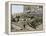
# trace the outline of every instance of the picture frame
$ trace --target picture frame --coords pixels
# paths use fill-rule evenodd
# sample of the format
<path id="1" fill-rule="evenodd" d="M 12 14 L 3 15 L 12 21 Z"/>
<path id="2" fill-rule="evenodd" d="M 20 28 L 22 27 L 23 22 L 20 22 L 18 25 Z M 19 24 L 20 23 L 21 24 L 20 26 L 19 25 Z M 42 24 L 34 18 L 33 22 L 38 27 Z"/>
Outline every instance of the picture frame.
<path id="1" fill-rule="evenodd" d="M 19 1 L 7 2 L 5 3 L 5 8 L 6 10 L 5 10 L 5 31 L 7 34 L 26 34 L 26 33 L 29 33 L 30 34 L 30 33 L 41 33 L 41 32 L 45 32 L 45 27 L 44 26 L 45 25 L 45 16 L 44 15 L 45 15 L 45 7 L 44 6 L 46 5 L 44 3 L 35 3 L 35 2 L 19 2 Z M 27 5 L 28 6 L 28 5 L 31 5 L 34 6 L 37 5 L 37 6 L 43 6 L 43 9 L 42 10 L 43 10 L 43 13 L 42 13 L 43 16 L 42 16 L 43 17 L 43 30 L 40 31 L 37 31 L 35 30 L 35 31 L 25 31 L 23 32 L 23 31 L 22 32 L 20 31 L 20 32 L 11 32 L 11 14 L 12 14 L 12 5 Z M 22 8 L 18 8 L 22 10 Z M 13 9 L 15 11 L 14 9 Z M 22 6 L 21 6 L 22 7 Z M 14 8 L 15 8 L 15 7 Z M 25 7 L 24 7 L 25 8 Z M 35 7 L 36 8 L 36 7 Z M 17 10 L 17 9 L 16 9 Z M 19 11 L 19 10 L 18 11 Z M 17 12 L 17 11 L 16 11 Z"/>

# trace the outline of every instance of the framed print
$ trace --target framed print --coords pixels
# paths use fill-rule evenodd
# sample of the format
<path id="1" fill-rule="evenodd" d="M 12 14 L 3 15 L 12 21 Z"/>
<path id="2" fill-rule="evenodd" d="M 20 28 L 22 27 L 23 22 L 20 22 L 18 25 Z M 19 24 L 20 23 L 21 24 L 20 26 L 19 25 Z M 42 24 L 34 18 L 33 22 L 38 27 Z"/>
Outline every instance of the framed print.
<path id="1" fill-rule="evenodd" d="M 6 21 L 5 24 L 6 22 L 6 31 L 5 29 L 6 33 L 10 34 L 14 34 L 27 33 L 32 33 L 37 32 L 35 33 L 40 32 L 44 32 L 45 31 L 44 24 L 45 26 L 44 20 L 45 16 L 44 18 L 44 12 L 45 14 L 44 9 L 45 4 L 44 3 L 40 3 L 28 2 L 6 2 L 6 7 L 5 5 L 6 9 L 6 16 L 5 14 L 6 18 L 5 17 Z"/>

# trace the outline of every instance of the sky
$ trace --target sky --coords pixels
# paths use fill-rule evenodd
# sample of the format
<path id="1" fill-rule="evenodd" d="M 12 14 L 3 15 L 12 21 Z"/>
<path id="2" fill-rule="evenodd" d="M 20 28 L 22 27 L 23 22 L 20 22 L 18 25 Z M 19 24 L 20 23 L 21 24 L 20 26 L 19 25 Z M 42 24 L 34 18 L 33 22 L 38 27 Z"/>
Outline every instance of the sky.
<path id="1" fill-rule="evenodd" d="M 23 12 L 24 7 L 23 9 L 24 6 L 22 5 L 12 5 L 12 14 L 17 13 L 19 13 Z"/>

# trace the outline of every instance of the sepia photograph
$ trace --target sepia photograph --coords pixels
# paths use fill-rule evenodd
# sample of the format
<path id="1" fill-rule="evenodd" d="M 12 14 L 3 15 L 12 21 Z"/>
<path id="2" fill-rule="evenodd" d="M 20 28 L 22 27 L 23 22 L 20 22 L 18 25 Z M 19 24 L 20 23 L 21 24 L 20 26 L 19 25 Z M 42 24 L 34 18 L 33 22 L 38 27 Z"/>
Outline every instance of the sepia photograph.
<path id="1" fill-rule="evenodd" d="M 21 32 L 34 31 L 42 31 L 43 29 L 43 5 L 30 5 L 26 4 L 28 5 L 20 4 L 11 4 L 11 32 Z"/>

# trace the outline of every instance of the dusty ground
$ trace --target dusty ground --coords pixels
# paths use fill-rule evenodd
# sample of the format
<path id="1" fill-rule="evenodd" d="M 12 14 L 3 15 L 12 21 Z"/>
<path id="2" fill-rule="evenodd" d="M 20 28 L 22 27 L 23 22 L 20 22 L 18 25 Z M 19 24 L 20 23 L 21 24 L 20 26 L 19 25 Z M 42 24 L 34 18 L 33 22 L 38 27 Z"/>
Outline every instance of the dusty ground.
<path id="1" fill-rule="evenodd" d="M 11 25 L 15 28 L 11 30 L 13 31 L 11 32 L 19 32 L 30 31 L 39 31 L 43 30 L 43 25 L 42 24 L 36 27 L 38 28 L 35 29 L 33 28 L 28 25 L 26 25 L 24 29 L 23 25 L 19 25 L 14 23 Z"/>

